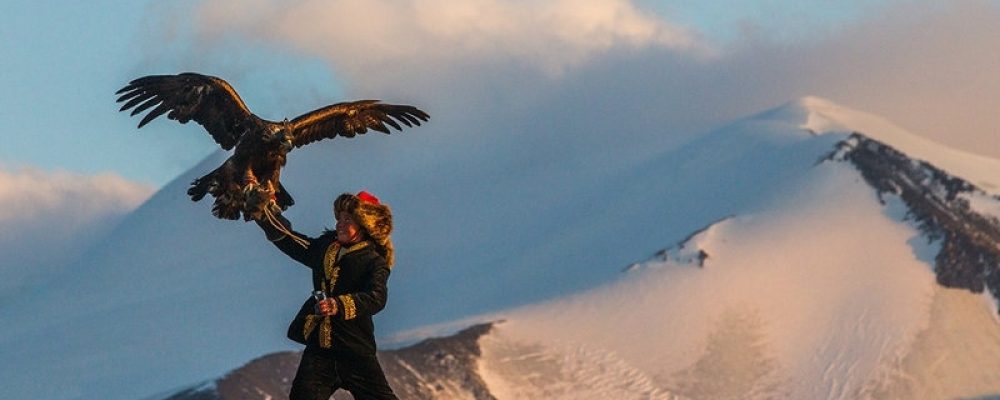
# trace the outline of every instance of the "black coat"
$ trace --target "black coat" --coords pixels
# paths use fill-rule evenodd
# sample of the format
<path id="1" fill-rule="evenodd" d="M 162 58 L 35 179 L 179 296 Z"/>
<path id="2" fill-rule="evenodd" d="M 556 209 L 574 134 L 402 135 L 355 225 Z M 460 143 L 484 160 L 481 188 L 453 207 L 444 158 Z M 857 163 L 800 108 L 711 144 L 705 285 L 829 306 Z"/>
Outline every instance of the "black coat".
<path id="1" fill-rule="evenodd" d="M 325 291 L 336 300 L 338 312 L 333 317 L 314 316 L 315 299 L 309 295 L 288 328 L 288 338 L 312 348 L 326 350 L 336 353 L 346 352 L 359 355 L 374 355 L 376 351 L 372 316 L 383 309 L 387 300 L 387 282 L 390 272 L 390 268 L 371 242 L 366 240 L 344 249 L 336 240 L 335 232 L 327 232 L 317 238 L 310 238 L 293 231 L 294 234 L 307 240 L 309 246 L 304 248 L 289 237 L 275 232 L 268 224 L 261 224 L 270 239 L 283 252 L 312 270 L 313 289 Z"/>

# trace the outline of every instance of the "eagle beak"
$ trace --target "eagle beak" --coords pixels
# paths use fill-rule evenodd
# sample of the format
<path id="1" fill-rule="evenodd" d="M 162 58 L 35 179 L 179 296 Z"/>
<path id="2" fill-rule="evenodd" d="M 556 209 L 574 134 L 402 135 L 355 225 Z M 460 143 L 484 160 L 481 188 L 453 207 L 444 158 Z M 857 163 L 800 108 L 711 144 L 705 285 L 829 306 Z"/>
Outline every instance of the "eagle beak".
<path id="1" fill-rule="evenodd" d="M 280 135 L 281 145 L 283 151 L 287 152 L 291 150 L 293 146 L 292 142 L 292 138 L 288 135 L 286 131 L 282 131 Z"/>

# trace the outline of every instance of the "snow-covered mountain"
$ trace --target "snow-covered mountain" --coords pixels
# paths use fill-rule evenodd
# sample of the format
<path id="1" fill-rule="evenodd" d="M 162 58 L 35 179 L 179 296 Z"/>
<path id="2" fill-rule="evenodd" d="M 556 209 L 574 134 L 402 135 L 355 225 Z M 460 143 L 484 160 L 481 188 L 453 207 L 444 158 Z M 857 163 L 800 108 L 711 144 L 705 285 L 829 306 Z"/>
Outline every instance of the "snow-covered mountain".
<path id="1" fill-rule="evenodd" d="M 1000 241 L 995 177 L 989 171 L 1000 171 L 998 162 L 944 149 L 906 133 L 877 118 L 811 97 L 736 123 L 669 157 L 692 168 L 663 181 L 668 185 L 699 170 L 711 176 L 714 163 L 726 164 L 731 156 L 748 157 L 753 161 L 732 164 L 749 169 L 769 167 L 763 160 L 780 163 L 784 174 L 779 181 L 760 180 L 769 189 L 725 217 L 709 220 L 676 243 L 626 267 L 621 279 L 581 293 L 478 317 L 483 320 L 501 320 L 476 340 L 475 378 L 484 382 L 486 392 L 452 391 L 439 398 L 499 399 L 716 398 L 929 398 L 992 398 L 1000 395 L 1000 320 L 995 309 Z M 392 384 L 399 390 L 427 387 L 455 376 L 424 371 L 419 381 L 404 381 L 411 371 L 397 371 Z M 650 215 L 676 202 L 669 197 L 644 203 Z M 724 142 L 746 152 L 720 151 Z M 392 365 L 396 360 L 386 354 L 382 363 Z M 705 201 L 706 208 L 718 207 L 715 201 Z M 651 167 L 647 168 L 662 174 L 670 170 Z M 688 180 L 683 188 L 699 187 Z"/>
<path id="2" fill-rule="evenodd" d="M 339 192 L 369 187 L 393 205 L 397 218 L 398 267 L 393 272 L 389 307 L 376 320 L 384 341 L 412 339 L 482 321 L 505 320 L 476 341 L 482 351 L 475 372 L 495 398 L 671 398 L 723 398 L 748 393 L 755 397 L 823 398 L 896 397 L 909 393 L 975 397 L 1000 393 L 1000 339 L 995 302 L 983 289 L 997 293 L 1000 162 L 948 149 L 910 134 L 882 119 L 816 98 L 804 98 L 702 136 L 684 146 L 617 165 L 561 169 L 559 164 L 512 165 L 501 174 L 493 163 L 456 165 L 445 159 L 408 172 L 357 167 L 393 153 L 380 147 L 359 156 L 349 141 L 308 149 L 291 160 L 283 180 L 299 203 L 287 214 L 301 231 L 317 233 L 329 218 L 329 201 Z M 271 248 L 252 225 L 208 219 L 208 204 L 191 204 L 183 194 L 186 183 L 223 159 L 220 152 L 161 190 L 63 278 L 37 294 L 0 307 L 0 315 L 14 327 L 0 335 L 2 364 L 25 366 L 0 375 L 0 385 L 41 398 L 137 398 L 204 381 L 268 352 L 293 348 L 283 339 L 284 325 L 308 291 L 308 275 Z M 653 259 L 623 268 L 661 248 Z M 61 376 L 58 385 L 39 377 Z"/>

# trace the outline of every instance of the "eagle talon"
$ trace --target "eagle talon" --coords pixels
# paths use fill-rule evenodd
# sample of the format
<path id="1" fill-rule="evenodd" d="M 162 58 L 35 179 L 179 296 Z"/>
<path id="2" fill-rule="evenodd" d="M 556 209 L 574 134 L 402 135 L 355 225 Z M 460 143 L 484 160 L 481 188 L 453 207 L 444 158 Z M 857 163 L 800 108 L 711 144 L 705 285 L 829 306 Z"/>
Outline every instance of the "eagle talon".
<path id="1" fill-rule="evenodd" d="M 243 212 L 246 219 L 251 219 L 258 220 L 264 218 L 264 213 L 268 211 L 275 213 L 280 213 L 280 208 L 277 203 L 275 195 L 271 191 L 265 190 L 260 184 L 252 187 L 248 186 L 244 188 L 245 199 Z"/>
<path id="2" fill-rule="evenodd" d="M 259 185 L 254 181 L 243 186 L 243 192 L 245 199 L 249 199 L 256 196 L 259 191 Z"/>

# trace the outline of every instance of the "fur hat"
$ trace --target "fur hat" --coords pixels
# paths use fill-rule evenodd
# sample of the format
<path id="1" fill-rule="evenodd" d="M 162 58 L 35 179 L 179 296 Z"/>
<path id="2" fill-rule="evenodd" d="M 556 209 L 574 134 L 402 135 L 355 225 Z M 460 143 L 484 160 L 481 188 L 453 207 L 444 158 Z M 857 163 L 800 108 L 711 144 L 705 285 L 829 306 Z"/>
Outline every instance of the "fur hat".
<path id="1" fill-rule="evenodd" d="M 381 203 L 377 197 L 365 191 L 361 191 L 356 195 L 345 193 L 338 196 L 334 203 L 334 211 L 337 215 L 342 211 L 346 211 L 351 214 L 354 220 L 365 232 L 370 239 L 383 250 L 381 252 L 390 268 L 394 262 L 394 254 L 392 242 L 390 237 L 393 227 L 391 209 L 386 205 Z"/>

